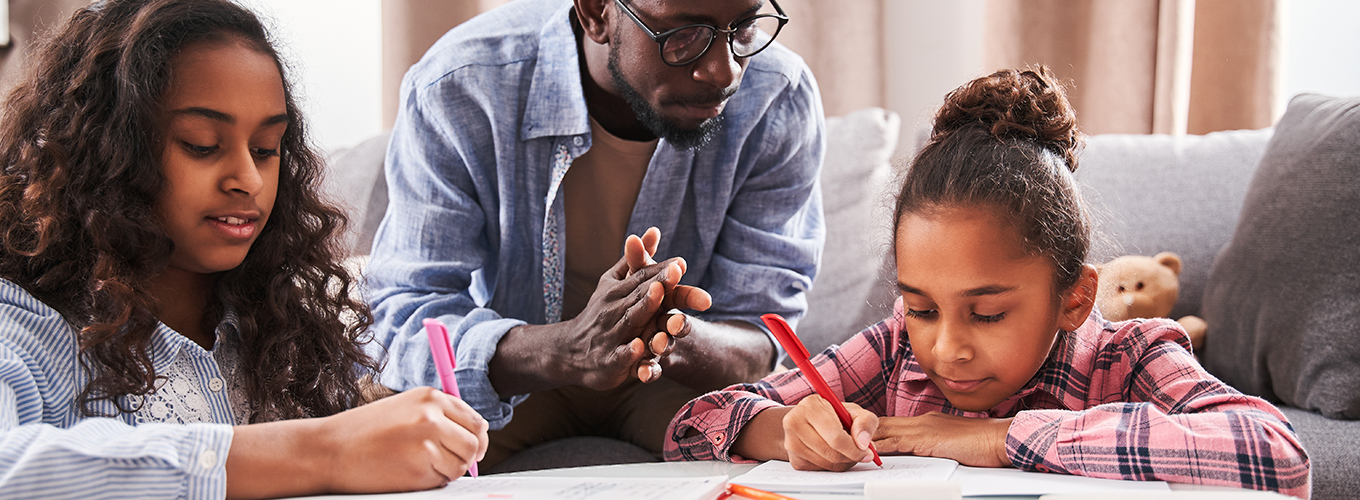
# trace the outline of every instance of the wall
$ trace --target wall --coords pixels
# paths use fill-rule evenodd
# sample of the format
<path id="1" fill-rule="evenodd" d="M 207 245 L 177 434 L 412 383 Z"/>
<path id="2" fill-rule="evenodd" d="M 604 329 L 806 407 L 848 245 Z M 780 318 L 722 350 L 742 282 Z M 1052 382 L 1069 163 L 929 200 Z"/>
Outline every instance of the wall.
<path id="1" fill-rule="evenodd" d="M 288 65 L 289 77 L 295 88 L 308 124 L 310 138 L 323 151 L 333 151 L 354 146 L 366 139 L 383 132 L 383 122 L 381 6 L 379 0 L 238 0 L 261 16 L 269 27 Z"/>
<path id="2" fill-rule="evenodd" d="M 962 0 L 943 2 L 936 0 L 893 0 L 885 3 L 882 21 L 884 28 L 885 99 L 883 106 L 899 114 L 902 118 L 898 152 L 913 152 L 921 135 L 928 131 L 935 111 L 947 93 L 962 83 L 983 74 L 985 0 Z"/>
<path id="3" fill-rule="evenodd" d="M 352 146 L 362 139 L 380 132 L 396 114 L 396 87 L 402 72 L 455 20 L 498 5 L 506 0 L 246 0 L 252 7 L 275 18 L 282 43 L 294 56 L 294 82 L 301 82 L 315 141 L 328 150 Z M 899 152 L 909 152 L 928 127 L 932 114 L 948 91 L 972 78 L 997 68 L 983 67 L 989 0 L 883 0 L 878 18 L 883 39 L 881 49 L 866 47 L 865 54 L 879 49 L 883 63 L 881 85 L 870 85 L 849 94 L 852 102 L 830 101 L 827 111 L 834 115 L 862 105 L 880 105 L 899 113 L 903 119 Z M 1285 97 L 1307 91 L 1341 95 L 1360 95 L 1360 29 L 1360 3 L 1347 0 L 1285 0 Z M 807 51 L 828 49 L 794 41 L 798 31 L 793 24 L 786 44 Z M 814 8 L 807 2 L 790 0 L 786 6 L 802 11 Z M 826 92 L 839 75 L 818 74 Z M 814 62 L 827 54 L 815 52 L 804 55 Z M 815 23 L 836 24 L 829 19 Z M 846 26 L 827 26 L 836 31 Z"/>
<path id="4" fill-rule="evenodd" d="M 1360 27 L 1360 3 L 1352 0 L 1294 0 L 1285 5 L 1285 37 L 1286 97 L 1305 92 L 1312 92 L 1340 96 L 1360 96 Z"/>

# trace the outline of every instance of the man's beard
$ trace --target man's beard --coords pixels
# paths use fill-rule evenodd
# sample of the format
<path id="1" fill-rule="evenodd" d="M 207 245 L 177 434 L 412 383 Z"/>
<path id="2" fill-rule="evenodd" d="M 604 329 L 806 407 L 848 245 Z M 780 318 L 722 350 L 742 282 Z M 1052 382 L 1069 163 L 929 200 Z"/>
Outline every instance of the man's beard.
<path id="1" fill-rule="evenodd" d="M 702 121 L 696 128 L 690 129 L 683 128 L 673 122 L 662 117 L 658 111 L 648 103 L 642 95 L 625 80 L 619 68 L 617 54 L 611 45 L 607 67 L 616 88 L 635 113 L 640 122 L 655 135 L 664 139 L 678 149 L 685 150 L 697 150 L 702 148 L 720 131 L 723 120 L 723 114 Z M 729 97 L 735 91 L 735 87 L 710 98 L 695 99 L 695 102 L 712 102 Z"/>

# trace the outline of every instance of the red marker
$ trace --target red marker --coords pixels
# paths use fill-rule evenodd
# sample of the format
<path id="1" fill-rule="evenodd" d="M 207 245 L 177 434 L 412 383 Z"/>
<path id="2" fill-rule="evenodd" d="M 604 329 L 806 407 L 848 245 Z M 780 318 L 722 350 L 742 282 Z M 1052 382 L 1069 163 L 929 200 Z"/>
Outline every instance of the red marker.
<path id="1" fill-rule="evenodd" d="M 776 314 L 764 314 L 761 318 L 795 363 L 803 375 L 821 397 L 830 403 L 846 431 L 850 431 L 852 423 L 852 418 L 842 403 L 810 361 L 810 353 L 782 317 Z M 882 461 L 871 443 L 869 449 L 873 455 L 873 462 L 881 467 Z"/>

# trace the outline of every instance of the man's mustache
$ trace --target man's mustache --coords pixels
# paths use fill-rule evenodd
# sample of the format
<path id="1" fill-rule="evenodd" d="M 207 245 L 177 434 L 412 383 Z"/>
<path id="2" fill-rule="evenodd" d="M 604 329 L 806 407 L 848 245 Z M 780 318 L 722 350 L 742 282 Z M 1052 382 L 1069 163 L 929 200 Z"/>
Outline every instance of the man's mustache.
<path id="1" fill-rule="evenodd" d="M 670 101 L 670 103 L 688 106 L 697 106 L 710 105 L 725 101 L 738 91 L 739 85 L 734 85 L 726 89 L 678 98 Z"/>

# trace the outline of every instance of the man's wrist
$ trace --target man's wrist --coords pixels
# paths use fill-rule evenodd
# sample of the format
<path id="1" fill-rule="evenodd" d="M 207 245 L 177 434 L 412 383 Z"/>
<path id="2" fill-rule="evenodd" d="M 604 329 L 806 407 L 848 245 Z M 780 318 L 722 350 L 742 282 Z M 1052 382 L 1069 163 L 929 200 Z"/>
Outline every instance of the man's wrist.
<path id="1" fill-rule="evenodd" d="M 582 378 L 581 372 L 567 359 L 563 363 L 558 359 L 562 346 L 556 341 L 562 337 L 563 329 L 571 329 L 570 321 L 546 325 L 521 325 L 513 327 L 502 337 L 488 365 L 488 376 L 495 391 L 502 396 L 525 394 L 546 390 L 565 385 L 579 385 Z"/>

